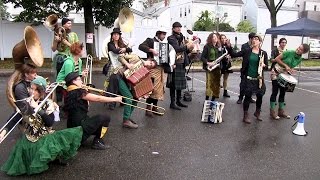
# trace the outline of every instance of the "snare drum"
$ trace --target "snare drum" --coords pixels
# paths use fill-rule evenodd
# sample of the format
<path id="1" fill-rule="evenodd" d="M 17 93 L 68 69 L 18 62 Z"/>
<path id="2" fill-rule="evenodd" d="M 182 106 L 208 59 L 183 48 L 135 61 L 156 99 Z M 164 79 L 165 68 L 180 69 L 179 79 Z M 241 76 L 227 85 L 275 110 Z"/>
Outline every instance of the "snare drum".
<path id="1" fill-rule="evenodd" d="M 282 87 L 286 88 L 286 91 L 289 92 L 293 92 L 298 81 L 292 76 L 288 74 L 287 74 L 282 73 L 278 75 L 278 79 L 277 80 L 279 85 Z"/>

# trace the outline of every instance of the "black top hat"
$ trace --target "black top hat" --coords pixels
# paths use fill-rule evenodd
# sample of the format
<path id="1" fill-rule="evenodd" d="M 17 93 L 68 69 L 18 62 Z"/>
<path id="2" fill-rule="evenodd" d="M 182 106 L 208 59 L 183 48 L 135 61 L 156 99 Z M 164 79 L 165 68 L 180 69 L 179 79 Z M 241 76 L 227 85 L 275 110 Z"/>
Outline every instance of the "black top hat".
<path id="1" fill-rule="evenodd" d="M 178 27 L 182 27 L 181 23 L 177 22 L 174 22 L 172 26 L 172 28 Z"/>
<path id="2" fill-rule="evenodd" d="M 61 22 L 62 26 L 68 22 L 68 21 L 72 21 L 71 20 L 67 18 L 63 18 Z"/>
<path id="3" fill-rule="evenodd" d="M 112 32 L 111 31 L 111 36 L 113 33 L 117 33 L 121 35 L 122 34 L 120 28 L 114 28 Z"/>
<path id="4" fill-rule="evenodd" d="M 71 85 L 73 80 L 75 80 L 78 76 L 79 78 L 79 76 L 78 72 L 73 72 L 69 73 L 65 78 L 65 81 L 67 86 Z"/>

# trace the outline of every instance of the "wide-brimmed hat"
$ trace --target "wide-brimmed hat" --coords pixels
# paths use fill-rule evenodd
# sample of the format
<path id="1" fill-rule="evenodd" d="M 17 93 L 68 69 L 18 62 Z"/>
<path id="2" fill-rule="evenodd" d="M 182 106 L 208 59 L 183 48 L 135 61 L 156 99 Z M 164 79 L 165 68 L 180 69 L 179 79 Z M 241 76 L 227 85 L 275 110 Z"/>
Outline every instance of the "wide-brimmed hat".
<path id="1" fill-rule="evenodd" d="M 79 74 L 76 72 L 72 72 L 70 73 L 65 77 L 65 81 L 67 86 L 73 83 L 71 82 L 76 79 L 78 76 L 79 78 Z"/>
<path id="2" fill-rule="evenodd" d="M 181 23 L 177 22 L 174 22 L 172 26 L 172 28 L 178 27 L 182 27 Z"/>
<path id="3" fill-rule="evenodd" d="M 117 33 L 121 35 L 122 34 L 120 28 L 114 28 L 112 32 L 111 33 L 112 36 L 114 33 Z"/>

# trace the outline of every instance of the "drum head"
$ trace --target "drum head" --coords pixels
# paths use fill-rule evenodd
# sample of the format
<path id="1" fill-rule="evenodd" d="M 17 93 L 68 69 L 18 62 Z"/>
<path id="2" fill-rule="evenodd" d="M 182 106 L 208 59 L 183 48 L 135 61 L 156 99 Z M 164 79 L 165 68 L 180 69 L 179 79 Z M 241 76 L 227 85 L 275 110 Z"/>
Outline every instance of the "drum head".
<path id="1" fill-rule="evenodd" d="M 283 73 L 278 76 L 280 77 L 288 82 L 293 84 L 297 84 L 298 80 L 297 82 L 297 79 L 292 76 L 288 74 L 283 74 Z"/>

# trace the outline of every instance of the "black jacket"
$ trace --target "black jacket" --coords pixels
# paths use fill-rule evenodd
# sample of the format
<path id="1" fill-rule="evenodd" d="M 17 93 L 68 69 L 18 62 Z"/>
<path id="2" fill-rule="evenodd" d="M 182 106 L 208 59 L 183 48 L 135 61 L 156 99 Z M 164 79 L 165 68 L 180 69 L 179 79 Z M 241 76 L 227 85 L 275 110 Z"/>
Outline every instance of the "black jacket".
<path id="1" fill-rule="evenodd" d="M 215 60 L 213 60 L 209 59 L 209 52 L 211 47 L 212 49 L 212 46 L 207 44 L 206 44 L 203 49 L 201 56 L 201 60 L 203 63 L 203 69 L 206 70 L 207 70 L 207 62 L 211 62 Z M 223 53 L 223 51 L 219 51 L 218 48 L 214 47 L 215 50 L 217 55 L 216 58 L 216 59 L 222 55 Z"/>
<path id="2" fill-rule="evenodd" d="M 147 38 L 144 42 L 139 45 L 139 50 L 140 50 L 146 53 L 147 54 L 147 58 L 154 58 L 154 56 L 152 52 L 149 52 L 149 49 L 154 49 L 154 42 L 158 42 L 158 40 L 154 38 Z"/>
<path id="3" fill-rule="evenodd" d="M 279 52 L 278 48 L 276 48 L 272 50 L 271 53 L 271 60 L 275 59 L 280 53 Z M 272 69 L 274 67 L 277 62 L 273 62 L 271 65 L 270 69 Z"/>
<path id="4" fill-rule="evenodd" d="M 227 48 L 227 49 L 232 58 L 237 57 L 241 57 L 243 58 L 241 71 L 241 75 L 245 77 L 247 76 L 248 72 L 249 62 L 249 58 L 252 52 L 252 49 L 247 49 L 243 51 L 236 52 L 230 47 Z M 264 56 L 264 63 L 266 66 L 262 69 L 264 70 L 268 70 L 268 58 L 267 54 L 264 50 L 260 49 L 259 52 L 259 58 L 261 54 L 261 52 Z M 263 77 L 263 72 L 262 75 Z"/>
<path id="5" fill-rule="evenodd" d="M 190 61 L 189 60 L 188 55 L 190 52 L 187 48 L 187 46 L 185 45 L 183 45 L 183 41 L 185 41 L 185 37 L 181 34 L 179 35 L 173 32 L 173 34 L 167 38 L 169 44 L 175 49 L 176 53 L 178 53 L 183 52 L 184 54 L 184 64 L 185 66 L 189 65 Z M 170 61 L 172 61 L 171 58 Z"/>
<path id="6" fill-rule="evenodd" d="M 115 44 L 111 41 L 111 42 L 108 43 L 108 51 L 111 51 L 116 54 L 120 54 L 120 48 L 116 48 Z M 126 52 L 128 53 L 132 52 L 132 49 L 128 47 L 126 47 Z"/>

